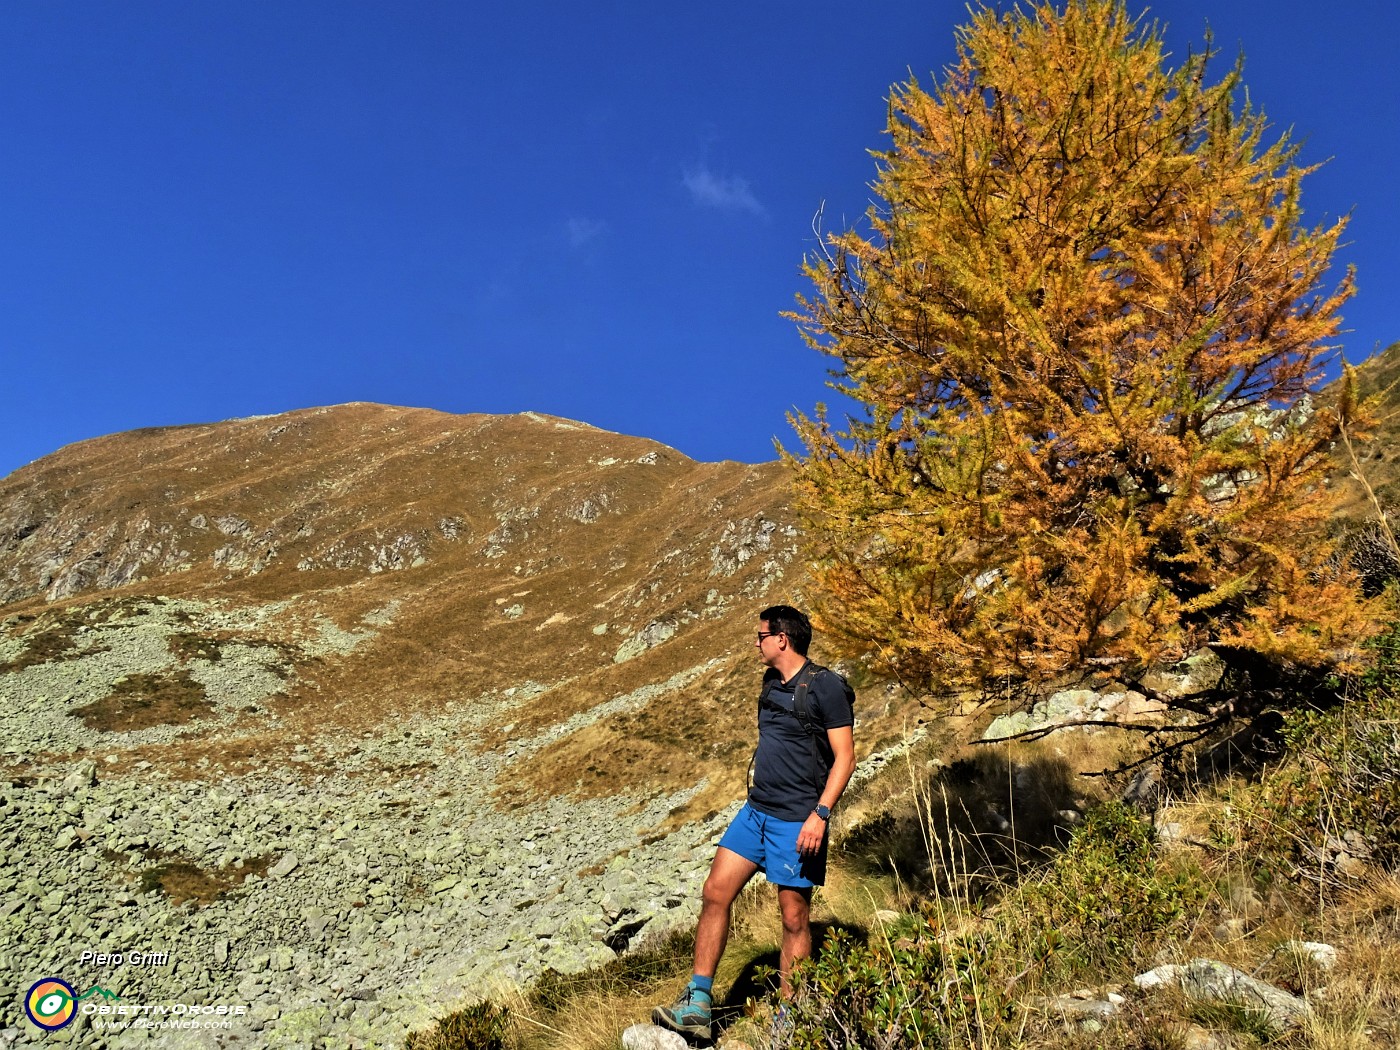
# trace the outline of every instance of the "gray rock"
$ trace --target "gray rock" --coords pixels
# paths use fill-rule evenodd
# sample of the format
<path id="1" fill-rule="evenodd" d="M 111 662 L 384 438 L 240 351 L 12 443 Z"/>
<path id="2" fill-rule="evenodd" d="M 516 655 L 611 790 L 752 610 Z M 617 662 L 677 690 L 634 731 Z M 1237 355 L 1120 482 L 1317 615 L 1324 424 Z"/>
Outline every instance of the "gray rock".
<path id="1" fill-rule="evenodd" d="M 1236 916 L 1247 920 L 1256 918 L 1263 913 L 1265 905 L 1252 886 L 1241 883 L 1235 883 L 1230 886 L 1229 893 L 1229 906 Z"/>
<path id="2" fill-rule="evenodd" d="M 1242 939 L 1248 932 L 1249 923 L 1245 919 L 1235 918 L 1230 918 L 1216 926 L 1213 932 L 1216 939 L 1223 942 L 1229 942 Z"/>
<path id="3" fill-rule="evenodd" d="M 1290 940 L 1279 945 L 1274 954 L 1290 954 L 1307 961 L 1325 971 L 1329 971 L 1335 967 L 1338 957 L 1338 950 L 1333 946 L 1326 943 Z"/>
<path id="4" fill-rule="evenodd" d="M 62 791 L 66 794 L 71 794 L 81 790 L 95 786 L 97 782 L 96 773 L 96 763 L 90 760 L 85 760 L 78 763 L 62 782 Z"/>
<path id="5" fill-rule="evenodd" d="M 1072 995 L 1062 995 L 1042 1000 L 1040 1004 L 1049 1012 L 1057 1014 L 1068 1021 L 1095 1020 L 1103 1023 L 1113 1018 L 1119 1011 L 1119 1006 L 1111 1001 L 1093 998 L 1082 998 Z"/>
<path id="6" fill-rule="evenodd" d="M 1165 987 L 1178 987 L 1192 998 L 1205 1001 L 1233 1003 L 1261 1013 L 1276 1030 L 1282 1030 L 1302 1022 L 1313 1011 L 1306 1001 L 1217 961 L 1199 958 L 1184 965 L 1173 964 L 1162 966 L 1133 978 L 1139 989 L 1150 990 Z"/>
<path id="7" fill-rule="evenodd" d="M 1228 1035 L 1223 1033 L 1213 1032 L 1193 1024 L 1186 1029 L 1182 1036 L 1182 1050 L 1233 1050 L 1234 1044 Z"/>
<path id="8" fill-rule="evenodd" d="M 1181 823 L 1177 822 L 1166 821 L 1157 823 L 1155 829 L 1158 841 L 1161 845 L 1168 846 L 1178 844 L 1186 840 L 1186 833 Z"/>
<path id="9" fill-rule="evenodd" d="M 292 852 L 288 852 L 272 867 L 267 872 L 268 878 L 282 878 L 288 875 L 298 867 L 299 860 L 296 854 Z"/>
<path id="10" fill-rule="evenodd" d="M 1118 689 L 1101 692 L 1090 689 L 1061 690 L 1035 703 L 1030 710 L 1010 713 L 994 719 L 982 735 L 984 740 L 995 740 L 1037 730 L 1058 727 L 1070 728 L 1087 721 L 1134 722 L 1161 712 L 1161 703 L 1149 703 L 1140 693 Z"/>
<path id="11" fill-rule="evenodd" d="M 674 623 L 667 621 L 654 621 L 622 643 L 614 657 L 614 663 L 623 663 L 668 640 L 675 635 L 677 628 Z"/>
<path id="12" fill-rule="evenodd" d="M 1161 767 L 1154 764 L 1143 767 L 1132 778 L 1122 797 L 1122 801 L 1146 810 L 1154 810 L 1162 798 L 1163 791 Z"/>
<path id="13" fill-rule="evenodd" d="M 1202 695 L 1218 686 L 1225 672 L 1225 665 L 1219 656 L 1209 649 L 1202 649 L 1192 654 L 1182 661 L 1164 668 L 1154 668 L 1142 677 L 1142 685 L 1169 698 L 1187 698 Z"/>
<path id="14" fill-rule="evenodd" d="M 1360 878 L 1367 874 L 1368 870 L 1367 864 L 1352 854 L 1343 850 L 1336 853 L 1332 859 L 1332 864 L 1337 872 L 1344 876 L 1352 878 Z"/>
<path id="15" fill-rule="evenodd" d="M 626 1029 L 623 1033 L 621 1039 L 623 1046 L 629 1050 L 688 1050 L 688 1045 L 685 1039 L 677 1033 L 649 1024 L 637 1024 Z"/>
<path id="16" fill-rule="evenodd" d="M 997 740 L 1020 735 L 1027 732 L 1036 727 L 1029 712 L 1019 711 L 996 717 L 984 732 L 982 739 L 988 741 Z"/>

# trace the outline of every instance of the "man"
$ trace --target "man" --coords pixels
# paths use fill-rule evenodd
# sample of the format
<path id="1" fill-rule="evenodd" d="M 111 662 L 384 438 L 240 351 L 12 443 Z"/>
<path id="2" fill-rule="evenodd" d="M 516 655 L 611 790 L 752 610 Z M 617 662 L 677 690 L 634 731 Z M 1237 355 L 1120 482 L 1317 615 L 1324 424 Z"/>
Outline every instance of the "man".
<path id="1" fill-rule="evenodd" d="M 806 657 L 812 633 L 808 618 L 792 606 L 778 605 L 760 613 L 756 644 L 766 669 L 758 710 L 759 736 L 748 799 L 721 840 L 703 891 L 702 909 L 697 928 L 693 974 L 677 1003 L 654 1009 L 653 1023 L 685 1035 L 710 1040 L 712 981 L 727 941 L 732 903 L 757 870 L 777 887 L 783 927 L 780 967 L 782 995 L 791 993 L 790 976 L 793 963 L 811 952 L 810 904 L 813 887 L 824 883 L 828 820 L 854 769 L 852 689 L 840 675 L 811 663 Z"/>

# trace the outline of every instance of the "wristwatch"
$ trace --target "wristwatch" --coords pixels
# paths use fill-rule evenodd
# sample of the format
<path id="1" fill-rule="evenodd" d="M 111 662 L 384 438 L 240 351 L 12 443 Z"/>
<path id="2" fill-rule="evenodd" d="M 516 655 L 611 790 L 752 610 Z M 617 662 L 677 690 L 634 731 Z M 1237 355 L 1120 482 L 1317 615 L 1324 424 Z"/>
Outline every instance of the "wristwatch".
<path id="1" fill-rule="evenodd" d="M 813 811 L 818 817 L 824 821 L 829 821 L 830 817 L 830 808 L 824 805 L 818 804 Z"/>

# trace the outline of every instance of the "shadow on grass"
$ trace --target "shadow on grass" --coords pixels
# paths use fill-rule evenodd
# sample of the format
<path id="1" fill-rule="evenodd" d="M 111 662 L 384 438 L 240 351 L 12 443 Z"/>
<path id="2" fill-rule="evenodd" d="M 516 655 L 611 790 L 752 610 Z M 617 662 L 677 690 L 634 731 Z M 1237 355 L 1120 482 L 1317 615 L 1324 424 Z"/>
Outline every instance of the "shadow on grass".
<path id="1" fill-rule="evenodd" d="M 893 873 L 913 887 L 924 891 L 981 893 L 1002 876 L 1044 863 L 1070 836 L 1071 829 L 1082 818 L 1083 789 L 1066 761 L 1056 756 L 1039 755 L 1015 761 L 1002 752 L 980 752 L 938 770 L 918 788 L 917 797 L 853 829 L 841 845 L 843 852 L 864 870 Z"/>

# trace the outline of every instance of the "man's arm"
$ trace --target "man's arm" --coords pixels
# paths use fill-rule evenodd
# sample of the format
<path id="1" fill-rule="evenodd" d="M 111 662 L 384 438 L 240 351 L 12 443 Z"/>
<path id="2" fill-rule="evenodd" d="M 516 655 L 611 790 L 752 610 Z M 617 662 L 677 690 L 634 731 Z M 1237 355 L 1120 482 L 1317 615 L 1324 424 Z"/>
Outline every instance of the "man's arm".
<path id="1" fill-rule="evenodd" d="M 833 753 L 833 760 L 819 804 L 829 808 L 834 807 L 844 791 L 855 769 L 855 762 L 852 725 L 827 730 L 827 737 Z M 813 812 L 806 819 L 796 841 L 800 853 L 814 853 L 819 849 L 827 828 L 827 823 Z"/>

